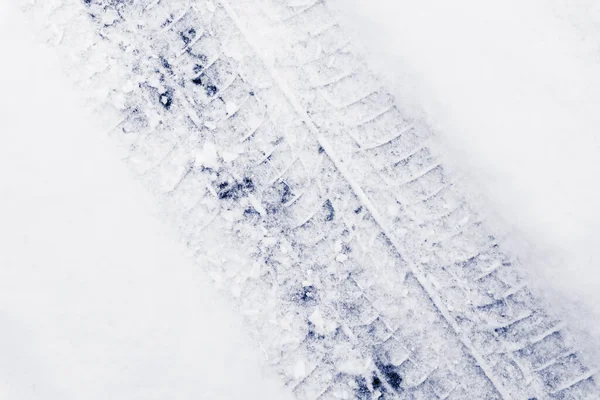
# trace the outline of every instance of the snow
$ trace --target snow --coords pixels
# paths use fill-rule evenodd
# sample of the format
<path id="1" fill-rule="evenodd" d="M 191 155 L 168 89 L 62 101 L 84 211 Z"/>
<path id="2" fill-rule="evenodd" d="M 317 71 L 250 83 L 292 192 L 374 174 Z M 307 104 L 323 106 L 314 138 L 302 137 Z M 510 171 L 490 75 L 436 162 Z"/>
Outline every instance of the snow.
<path id="1" fill-rule="evenodd" d="M 56 54 L 34 40 L 24 16 L 9 4 L 0 8 L 0 40 L 4 54 L 0 84 L 4 91 L 1 102 L 0 169 L 0 366 L 0 399 L 192 399 L 284 399 L 290 396 L 277 378 L 268 374 L 263 367 L 265 356 L 243 328 L 241 318 L 213 287 L 203 272 L 186 257 L 184 249 L 175 243 L 174 234 L 160 220 L 149 196 L 130 175 L 103 131 L 99 131 L 79 103 L 77 95 L 59 69 Z"/>
<path id="2" fill-rule="evenodd" d="M 439 272 L 438 263 L 476 253 L 479 231 L 451 242 L 436 254 L 416 243 L 423 238 L 444 239 L 476 219 L 464 208 L 443 224 L 412 228 L 391 222 L 401 215 L 393 190 L 414 200 L 425 194 L 412 185 L 380 184 L 369 157 L 354 154 L 355 143 L 318 123 L 352 130 L 352 120 L 369 125 L 362 115 L 383 115 L 392 109 L 387 95 L 355 113 L 342 111 L 326 117 L 308 111 L 313 93 L 303 91 L 307 81 L 321 84 L 335 62 L 329 61 L 325 72 L 299 68 L 288 78 L 279 65 L 310 60 L 326 41 L 319 39 L 296 55 L 280 44 L 282 36 L 251 3 L 225 3 L 212 25 L 220 32 L 238 26 L 241 35 L 225 35 L 224 54 L 243 65 L 259 100 L 268 97 L 266 115 L 279 124 L 299 117 L 307 132 L 290 123 L 283 131 L 287 144 L 273 148 L 271 169 L 252 164 L 252 181 L 234 168 L 218 182 L 216 174 L 205 170 L 231 163 L 249 166 L 243 146 L 230 148 L 237 131 L 250 133 L 261 124 L 263 111 L 244 94 L 227 98 L 211 113 L 191 119 L 215 133 L 202 129 L 203 148 L 148 136 L 129 148 L 129 164 L 160 199 L 201 268 L 197 269 L 181 256 L 185 251 L 171 242 L 173 234 L 148 216 L 154 210 L 127 175 L 106 143 L 89 140 L 103 137 L 57 75 L 36 66 L 37 59 L 52 59 L 26 42 L 15 45 L 33 56 L 14 50 L 22 75 L 5 74 L 11 82 L 7 121 L 18 128 L 6 137 L 4 171 L 23 171 L 5 180 L 6 244 L 10 249 L 3 284 L 10 326 L 20 324 L 31 337 L 27 361 L 39 357 L 42 373 L 24 370 L 5 382 L 5 390 L 33 391 L 13 383 L 34 381 L 41 397 L 78 397 L 87 392 L 118 398 L 190 396 L 268 398 L 279 389 L 260 373 L 262 350 L 298 395 L 343 389 L 348 393 L 377 370 L 371 362 L 385 355 L 367 340 L 352 344 L 340 335 L 326 335 L 327 347 L 315 348 L 307 336 L 334 331 L 338 324 L 376 328 L 372 300 L 363 295 L 355 302 L 360 314 L 336 311 L 334 275 L 353 293 L 366 287 L 356 251 L 341 252 L 345 219 L 358 224 L 356 239 L 371 237 L 364 263 L 386 299 L 382 313 L 398 337 L 412 337 L 393 359 L 401 363 L 410 354 L 426 352 L 449 379 L 468 383 L 470 393 L 503 386 L 496 371 L 509 364 L 489 364 L 467 335 L 462 335 L 451 310 L 464 311 L 470 301 L 451 292 L 440 300 L 435 288 L 449 277 L 427 277 L 422 271 Z M 596 89 L 594 40 L 580 40 L 595 30 L 593 21 L 577 31 L 583 19 L 561 2 L 488 6 L 466 1 L 452 7 L 429 1 L 416 5 L 353 0 L 356 10 L 340 3 L 356 22 L 353 30 L 404 106 L 442 133 L 437 148 L 450 147 L 448 164 L 462 171 L 469 194 L 491 217 L 486 221 L 507 234 L 534 282 L 548 294 L 550 308 L 571 312 L 579 300 L 593 310 L 593 271 L 580 260 L 596 256 L 581 238 L 596 228 L 595 167 Z M 161 119 L 165 138 L 189 128 L 173 92 L 151 61 L 142 66 L 153 90 L 142 108 L 154 128 Z M 127 71 L 128 55 L 110 51 L 110 41 L 100 41 L 94 53 L 102 59 L 104 44 L 112 58 L 107 76 L 93 79 L 100 97 L 123 109 L 135 78 Z M 291 218 L 256 223 L 253 210 L 266 214 L 260 204 L 277 204 L 280 195 L 259 190 L 284 176 L 302 199 L 287 210 Z M 200 270 L 207 270 L 217 285 L 230 293 L 260 342 L 258 347 L 249 342 L 228 304 L 221 304 Z M 436 160 L 425 150 L 411 167 L 430 192 L 445 181 Z M 304 16 L 309 33 L 327 29 L 338 44 L 337 29 L 319 3 Z M 367 93 L 372 77 L 368 70 L 345 89 L 332 90 L 332 101 Z M 303 164 L 317 164 L 316 183 L 296 179 L 291 158 L 297 150 Z M 372 130 L 363 147 L 384 147 L 399 134 L 384 127 Z M 295 265 L 316 265 L 331 252 L 315 245 L 314 238 L 321 234 L 338 263 L 306 272 Z M 593 335 L 595 328 L 582 313 L 564 314 L 581 335 Z M 154 30 L 133 34 L 116 26 L 106 31 L 132 43 L 142 43 Z M 138 129 L 133 118 L 111 132 L 128 144 Z M 76 59 L 79 28 L 66 33 L 60 45 Z M 394 128 L 406 122 L 406 151 L 413 149 L 411 123 L 390 112 Z M 222 118 L 242 109 L 256 116 L 224 126 Z M 269 77 L 257 86 L 253 61 L 264 61 Z M 407 264 L 402 266 L 388 243 L 375 243 L 381 227 Z M 247 145 L 262 146 L 275 132 L 264 129 Z M 324 214 L 305 227 L 307 211 L 315 206 Z M 90 78 L 107 60 L 87 60 Z M 581 272 L 592 290 L 580 292 L 582 279 L 570 279 L 573 272 Z M 20 335 L 5 328 L 6 344 L 16 343 Z M 331 384 L 333 370 L 354 374 Z M 355 214 L 365 206 L 374 221 Z M 15 352 L 5 367 L 16 365 L 21 355 Z M 391 178 L 408 184 L 410 176 L 397 175 Z M 156 93 L 164 93 L 162 105 L 154 105 Z M 37 93 L 49 93 L 53 108 Z M 417 143 L 429 136 L 418 128 Z M 302 252 L 300 246 L 315 246 L 315 252 Z M 246 51 L 246 38 L 258 54 Z M 307 73 L 303 83 L 293 80 L 303 72 Z M 497 268 L 485 269 L 480 264 L 482 277 Z M 408 373 L 405 384 L 418 384 Z M 550 389 L 567 384 L 554 380 Z M 283 302 L 279 291 L 292 296 Z M 203 9 L 189 15 L 207 16 Z M 326 354 L 330 363 L 316 361 Z M 266 271 L 277 264 L 276 275 Z M 188 24 L 184 17 L 175 26 Z"/>
<path id="3" fill-rule="evenodd" d="M 596 305 L 600 299 L 600 273 L 596 272 L 600 261 L 600 191 L 598 186 L 600 141 L 597 130 L 600 125 L 600 29 L 600 9 L 595 1 L 583 0 L 512 0 L 496 3 L 461 0 L 457 2 L 389 0 L 333 0 L 334 6 L 346 16 L 345 25 L 370 56 L 370 62 L 406 109 L 415 117 L 424 121 L 435 130 L 448 164 L 461 172 L 473 198 L 490 214 L 489 223 L 510 237 L 509 246 L 520 257 L 531 282 L 546 299 L 550 308 L 559 311 L 591 358 L 599 359 L 600 310 Z"/>
<path id="4" fill-rule="evenodd" d="M 216 146 L 210 142 L 206 142 L 203 146 L 202 151 L 197 154 L 196 159 L 196 163 L 201 166 L 208 168 L 216 169 L 219 165 L 219 161 Z"/>

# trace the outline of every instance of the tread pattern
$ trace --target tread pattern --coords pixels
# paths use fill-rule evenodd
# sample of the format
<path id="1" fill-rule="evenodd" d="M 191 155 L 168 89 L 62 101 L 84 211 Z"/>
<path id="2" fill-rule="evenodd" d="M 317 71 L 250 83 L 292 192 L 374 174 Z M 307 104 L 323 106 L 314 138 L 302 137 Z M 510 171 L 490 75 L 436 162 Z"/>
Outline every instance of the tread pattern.
<path id="1" fill-rule="evenodd" d="M 599 398 L 593 375 L 564 340 L 560 324 L 546 314 L 522 281 L 512 260 L 461 196 L 452 179 L 427 146 L 427 133 L 408 120 L 353 48 L 324 1 L 305 0 L 215 1 L 86 0 L 74 4 L 57 1 L 32 2 L 27 10 L 49 25 L 47 29 L 73 60 L 76 79 L 103 114 L 119 121 L 111 131 L 127 148 L 127 162 L 158 197 L 200 265 L 235 299 L 269 360 L 299 399 L 404 398 L 408 399 L 537 398 L 582 399 Z"/>

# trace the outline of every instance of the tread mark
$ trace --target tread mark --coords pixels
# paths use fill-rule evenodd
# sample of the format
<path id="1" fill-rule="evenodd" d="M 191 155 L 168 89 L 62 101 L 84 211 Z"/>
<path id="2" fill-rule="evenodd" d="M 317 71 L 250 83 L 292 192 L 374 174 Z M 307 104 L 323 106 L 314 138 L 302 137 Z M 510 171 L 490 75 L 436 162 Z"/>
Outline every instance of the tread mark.
<path id="1" fill-rule="evenodd" d="M 449 325 L 454 331 L 458 338 L 469 351 L 491 383 L 502 397 L 506 399 L 512 398 L 508 392 L 493 375 L 491 368 L 484 359 L 474 347 L 470 340 L 460 333 L 460 329 L 448 310 L 444 306 L 441 300 L 425 277 L 412 261 L 407 259 L 405 255 L 408 254 L 391 234 L 379 212 L 362 189 L 348 172 L 330 144 L 320 133 L 312 120 L 294 96 L 291 90 L 272 65 L 266 60 L 259 47 L 254 41 L 227 0 L 221 0 L 222 5 L 254 51 L 261 60 L 296 112 L 302 119 L 328 155 L 340 173 L 347 181 L 359 199 L 369 211 L 388 239 L 392 243 L 396 250 L 404 259 L 415 277 Z"/>

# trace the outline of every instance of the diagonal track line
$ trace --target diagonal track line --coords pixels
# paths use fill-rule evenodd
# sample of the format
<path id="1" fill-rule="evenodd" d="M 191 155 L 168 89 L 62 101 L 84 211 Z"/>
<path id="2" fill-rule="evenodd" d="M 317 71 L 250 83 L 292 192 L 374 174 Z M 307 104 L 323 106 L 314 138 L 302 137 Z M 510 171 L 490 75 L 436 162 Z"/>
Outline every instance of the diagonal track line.
<path id="1" fill-rule="evenodd" d="M 506 399 L 513 398 L 508 391 L 493 374 L 491 368 L 469 339 L 460 334 L 458 326 L 427 279 L 417 267 L 414 262 L 406 257 L 407 252 L 400 243 L 390 232 L 384 219 L 376 207 L 370 200 L 364 191 L 344 166 L 343 160 L 338 157 L 334 148 L 321 133 L 304 108 L 297 99 L 285 80 L 280 75 L 264 55 L 249 31 L 245 29 L 241 21 L 227 0 L 220 0 L 222 5 L 238 29 L 263 63 L 277 85 L 284 94 L 296 112 L 325 151 L 340 173 L 344 177 L 359 199 L 372 215 L 377 224 L 393 246 L 406 262 L 415 277 L 446 321 L 452 328 L 459 339 L 471 354 L 492 384 L 502 397 Z"/>

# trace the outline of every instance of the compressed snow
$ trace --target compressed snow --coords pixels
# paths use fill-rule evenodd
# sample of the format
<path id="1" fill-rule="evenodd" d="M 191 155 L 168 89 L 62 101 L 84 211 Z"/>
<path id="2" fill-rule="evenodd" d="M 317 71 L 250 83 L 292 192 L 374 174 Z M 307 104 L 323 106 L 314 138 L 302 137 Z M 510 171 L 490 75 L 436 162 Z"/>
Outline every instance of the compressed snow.
<path id="1" fill-rule="evenodd" d="M 210 142 L 206 142 L 203 146 L 202 150 L 198 153 L 196 157 L 196 161 L 197 165 L 202 166 L 208 168 L 216 169 L 219 164 L 219 159 L 216 146 Z"/>
<path id="2" fill-rule="evenodd" d="M 226 110 L 227 114 L 231 115 L 235 113 L 236 110 L 237 112 L 238 106 L 233 102 L 228 102 L 226 105 Z"/>

